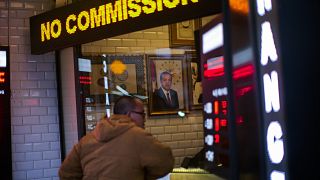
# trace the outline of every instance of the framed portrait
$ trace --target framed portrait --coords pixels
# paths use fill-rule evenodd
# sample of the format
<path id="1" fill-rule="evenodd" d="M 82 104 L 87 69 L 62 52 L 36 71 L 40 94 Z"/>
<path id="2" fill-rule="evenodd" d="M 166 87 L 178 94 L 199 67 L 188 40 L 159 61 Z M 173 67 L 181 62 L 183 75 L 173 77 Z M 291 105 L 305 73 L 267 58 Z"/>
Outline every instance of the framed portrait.
<path id="1" fill-rule="evenodd" d="M 186 90 L 187 88 L 185 83 L 186 71 L 184 59 L 184 55 L 146 55 L 148 69 L 147 73 L 148 81 L 149 116 L 155 115 L 176 114 L 180 111 L 186 111 L 187 104 L 187 98 L 188 98 Z"/>
<path id="2" fill-rule="evenodd" d="M 188 78 L 189 98 L 189 105 L 191 110 L 203 109 L 202 108 L 202 89 L 201 80 L 200 61 L 197 56 L 196 53 L 196 51 L 185 51 L 185 56 L 187 64 L 188 72 Z"/>
<path id="3" fill-rule="evenodd" d="M 171 48 L 178 47 L 190 46 L 194 46 L 194 31 L 200 28 L 201 27 L 201 23 L 200 19 L 192 19 L 190 20 L 184 21 L 169 25 L 169 45 Z"/>
<path id="4" fill-rule="evenodd" d="M 106 88 L 110 95 L 110 102 L 114 101 L 118 97 L 111 92 L 117 91 L 116 87 L 117 85 L 131 94 L 145 96 L 146 92 L 144 78 L 144 55 L 105 55 L 107 56 L 102 56 L 86 57 L 92 59 L 92 62 L 90 75 L 92 79 L 92 83 L 90 87 L 90 94 L 95 95 L 105 95 Z M 112 66 L 116 63 L 119 63 L 119 66 Z"/>

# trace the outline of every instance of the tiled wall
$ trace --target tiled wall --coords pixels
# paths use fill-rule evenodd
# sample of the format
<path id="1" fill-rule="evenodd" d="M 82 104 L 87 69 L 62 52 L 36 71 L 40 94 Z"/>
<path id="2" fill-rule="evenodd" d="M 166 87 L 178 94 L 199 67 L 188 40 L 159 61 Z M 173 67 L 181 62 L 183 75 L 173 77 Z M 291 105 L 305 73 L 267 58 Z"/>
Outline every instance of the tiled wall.
<path id="1" fill-rule="evenodd" d="M 185 117 L 181 118 L 174 116 L 167 116 L 148 119 L 146 123 L 146 130 L 151 133 L 159 140 L 163 142 L 171 147 L 175 158 L 175 166 L 179 168 L 184 157 L 189 157 L 193 156 L 201 150 L 203 146 L 203 127 L 202 120 L 203 122 L 202 115 L 198 112 L 193 112 Z"/>
<path id="2" fill-rule="evenodd" d="M 30 1 L 26 0 L 0 1 L 0 46 L 10 46 L 11 84 L 11 93 L 12 91 L 11 106 L 12 140 L 13 180 L 28 179 L 58 179 L 57 174 L 58 169 L 61 163 L 60 156 L 60 144 L 57 103 L 56 72 L 54 52 L 42 55 L 31 55 L 30 51 L 29 24 L 29 17 L 42 12 L 54 8 L 54 0 L 34 0 Z"/>
<path id="3" fill-rule="evenodd" d="M 138 53 L 156 53 L 155 49 L 160 48 L 164 48 L 169 47 L 168 26 L 161 26 L 141 31 L 139 31 L 106 39 L 86 44 L 82 46 L 82 51 L 84 54 L 99 53 Z"/>

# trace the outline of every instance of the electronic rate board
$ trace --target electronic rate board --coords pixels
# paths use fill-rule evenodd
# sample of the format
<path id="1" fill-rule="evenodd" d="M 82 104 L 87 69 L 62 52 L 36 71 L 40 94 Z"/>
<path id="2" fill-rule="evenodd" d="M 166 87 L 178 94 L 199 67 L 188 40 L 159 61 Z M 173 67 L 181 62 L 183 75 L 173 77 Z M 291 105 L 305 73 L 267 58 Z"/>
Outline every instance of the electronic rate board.
<path id="1" fill-rule="evenodd" d="M 9 54 L 9 48 L 7 47 L 1 47 L 0 45 L 0 143 L 2 146 L 1 150 L 0 157 L 1 158 L 0 163 L 2 171 L 0 176 L 1 178 L 0 179 L 11 179 L 12 177 L 11 148 L 11 127 L 10 94 L 10 77 Z"/>
<path id="2" fill-rule="evenodd" d="M 228 130 L 227 126 L 228 122 L 227 116 L 228 104 L 227 96 L 228 92 L 226 81 L 224 68 L 223 35 L 223 28 L 222 17 L 218 16 L 201 30 L 200 31 L 200 46 L 201 66 L 202 78 L 203 94 L 204 128 L 204 140 L 205 156 L 207 163 L 206 169 L 212 172 L 225 175 L 229 165 L 229 158 L 228 151 L 229 147 L 228 134 Z"/>

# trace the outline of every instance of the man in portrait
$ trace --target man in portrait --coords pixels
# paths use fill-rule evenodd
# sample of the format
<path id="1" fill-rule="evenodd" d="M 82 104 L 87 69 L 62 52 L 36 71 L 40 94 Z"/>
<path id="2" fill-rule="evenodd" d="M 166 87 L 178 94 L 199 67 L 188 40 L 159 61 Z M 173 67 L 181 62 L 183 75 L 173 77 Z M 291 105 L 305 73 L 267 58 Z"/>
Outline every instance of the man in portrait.
<path id="1" fill-rule="evenodd" d="M 179 108 L 179 104 L 178 95 L 176 91 L 172 89 L 171 90 L 172 82 L 172 75 L 168 72 L 165 71 L 160 74 L 160 82 L 161 86 L 160 88 L 155 90 L 153 94 L 153 108 L 156 110 L 178 110 Z"/>

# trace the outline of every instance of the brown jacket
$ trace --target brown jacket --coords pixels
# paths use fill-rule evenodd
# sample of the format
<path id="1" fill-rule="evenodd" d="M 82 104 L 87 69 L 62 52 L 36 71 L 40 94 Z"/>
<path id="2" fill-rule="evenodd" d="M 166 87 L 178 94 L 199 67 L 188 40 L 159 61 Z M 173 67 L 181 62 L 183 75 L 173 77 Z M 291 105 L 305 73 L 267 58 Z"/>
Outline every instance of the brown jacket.
<path id="1" fill-rule="evenodd" d="M 170 148 L 162 144 L 158 141 L 149 133 L 134 124 L 129 117 L 122 115 L 114 115 L 108 120 L 103 120 L 98 124 L 93 132 L 83 137 L 78 144 L 74 145 L 73 149 L 64 161 L 59 170 L 59 175 L 61 180 L 70 179 L 99 180 L 125 180 L 129 179 L 132 180 L 155 179 L 163 176 L 170 172 L 173 168 L 174 162 L 173 156 Z"/>

